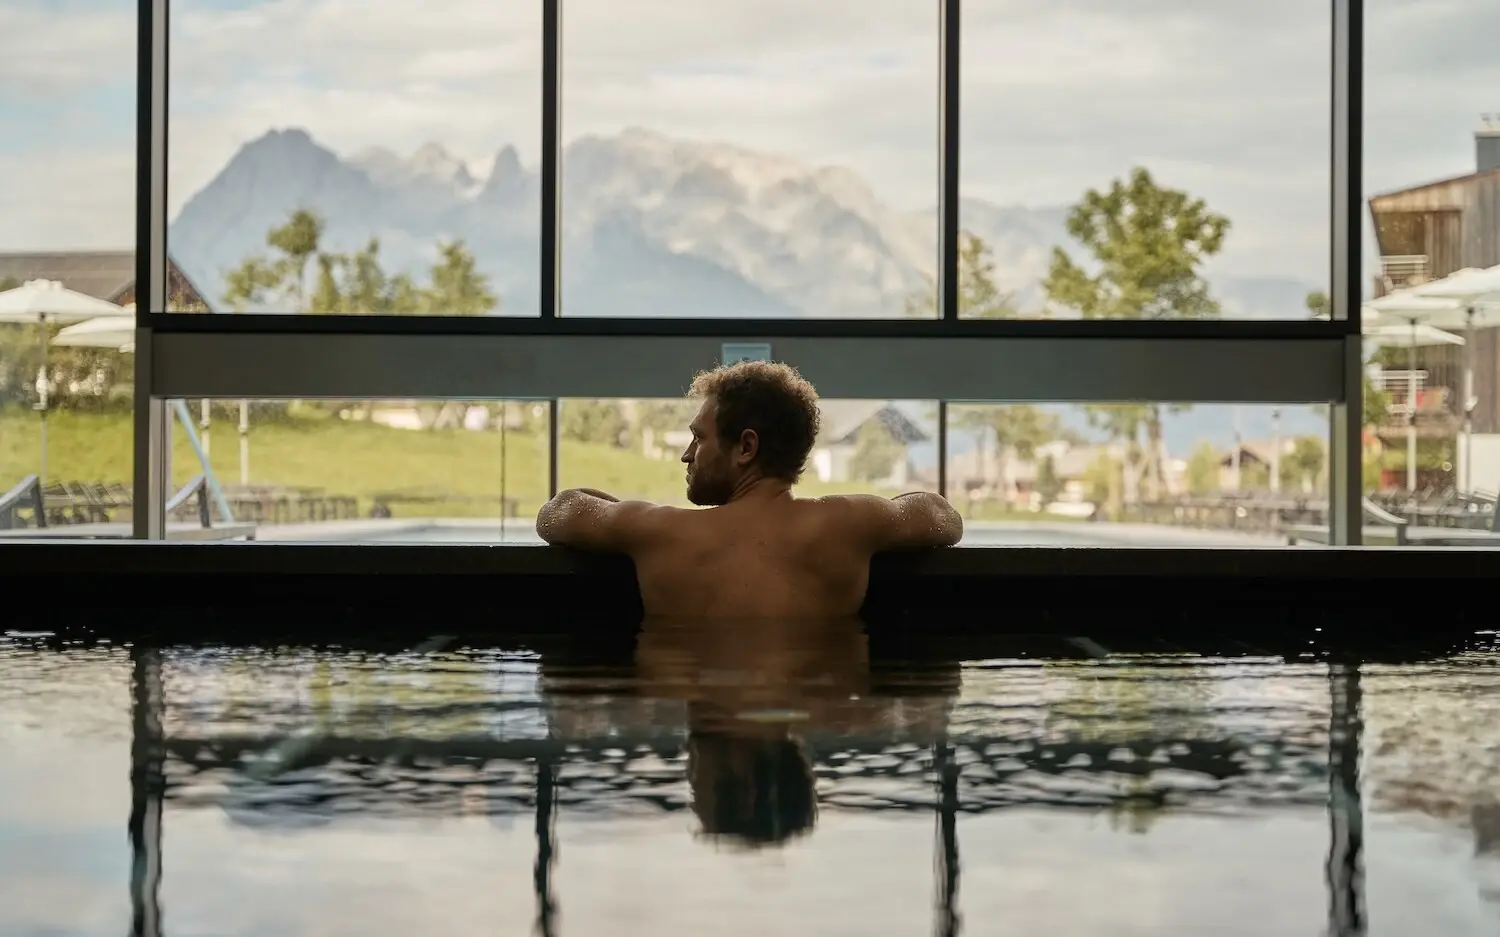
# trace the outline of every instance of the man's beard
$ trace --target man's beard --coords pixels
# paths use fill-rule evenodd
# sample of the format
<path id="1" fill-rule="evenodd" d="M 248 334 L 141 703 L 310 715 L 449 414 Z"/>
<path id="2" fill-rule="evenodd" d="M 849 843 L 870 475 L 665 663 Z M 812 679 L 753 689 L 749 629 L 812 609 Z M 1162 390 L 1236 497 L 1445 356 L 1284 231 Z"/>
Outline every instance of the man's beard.
<path id="1" fill-rule="evenodd" d="M 687 487 L 687 497 L 690 503 L 699 506 L 720 506 L 728 502 L 731 492 L 731 487 L 725 477 L 708 474 L 697 474 L 689 477 Z"/>

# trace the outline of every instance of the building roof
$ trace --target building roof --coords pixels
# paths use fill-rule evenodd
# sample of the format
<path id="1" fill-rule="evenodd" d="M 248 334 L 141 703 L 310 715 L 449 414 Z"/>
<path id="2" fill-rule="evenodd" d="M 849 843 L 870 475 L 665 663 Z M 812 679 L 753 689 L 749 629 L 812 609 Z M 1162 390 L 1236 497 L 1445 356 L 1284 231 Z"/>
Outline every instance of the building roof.
<path id="1" fill-rule="evenodd" d="M 930 441 L 930 434 L 900 408 L 886 401 L 870 400 L 846 400 L 842 401 L 821 401 L 819 407 L 823 425 L 823 439 L 832 444 L 852 444 L 859 430 L 873 419 L 879 418 L 896 440 L 908 445 Z"/>
<path id="2" fill-rule="evenodd" d="M 60 282 L 65 288 L 106 301 L 118 302 L 131 293 L 134 286 L 136 253 L 132 250 L 90 250 L 84 251 L 24 252 L 0 253 L 0 279 L 13 278 L 22 281 L 42 279 Z M 175 263 L 169 259 L 172 274 L 183 281 L 193 293 L 201 298 L 201 294 Z"/>
<path id="3" fill-rule="evenodd" d="M 1369 204 L 1374 211 L 1427 210 L 1455 209 L 1461 207 L 1456 200 L 1443 198 L 1448 194 L 1486 180 L 1500 179 L 1500 170 L 1488 170 L 1462 174 L 1399 189 L 1378 193 L 1369 197 Z"/>
<path id="4" fill-rule="evenodd" d="M 23 281 L 43 279 L 61 282 L 65 288 L 97 298 L 114 302 L 129 291 L 135 280 L 135 252 L 117 250 L 110 251 L 0 253 L 0 279 L 8 277 Z"/>

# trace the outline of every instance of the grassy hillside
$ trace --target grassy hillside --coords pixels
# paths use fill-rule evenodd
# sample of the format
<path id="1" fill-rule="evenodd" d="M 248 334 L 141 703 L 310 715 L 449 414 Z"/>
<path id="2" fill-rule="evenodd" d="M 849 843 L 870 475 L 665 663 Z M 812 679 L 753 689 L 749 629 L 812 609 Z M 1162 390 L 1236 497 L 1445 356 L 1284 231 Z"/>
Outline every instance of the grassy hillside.
<path id="1" fill-rule="evenodd" d="M 500 433 L 457 430 L 413 431 L 311 415 L 303 418 L 253 424 L 250 435 L 251 483 L 317 487 L 331 494 L 357 496 L 364 515 L 375 492 L 418 487 L 499 498 L 502 485 L 502 441 Z M 131 477 L 131 428 L 129 414 L 102 415 L 55 412 L 48 417 L 48 479 L 130 483 Z M 559 461 L 559 484 L 564 487 L 585 486 L 661 502 L 683 501 L 683 467 L 674 460 L 656 461 L 630 450 L 564 440 Z M 504 453 L 505 494 L 519 499 L 522 516 L 535 512 L 547 495 L 547 438 L 544 434 L 506 433 Z M 29 410 L 0 411 L 0 492 L 38 469 L 38 416 Z M 230 487 L 240 482 L 239 437 L 232 421 L 215 421 L 210 434 L 211 463 L 221 482 Z M 200 471 L 185 435 L 173 424 L 173 479 L 179 487 Z M 461 505 L 422 509 L 420 513 L 443 516 L 492 515 L 498 513 L 498 500 L 493 506 Z M 830 486 L 812 482 L 803 486 L 810 494 L 864 489 L 857 485 Z"/>

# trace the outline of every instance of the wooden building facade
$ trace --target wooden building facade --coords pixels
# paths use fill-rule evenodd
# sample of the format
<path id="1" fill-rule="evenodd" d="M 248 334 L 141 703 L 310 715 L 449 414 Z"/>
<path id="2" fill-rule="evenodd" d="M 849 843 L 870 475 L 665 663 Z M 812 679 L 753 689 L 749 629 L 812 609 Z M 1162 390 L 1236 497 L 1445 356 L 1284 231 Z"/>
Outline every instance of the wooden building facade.
<path id="1" fill-rule="evenodd" d="M 1369 203 L 1381 269 L 1375 279 L 1373 295 L 1377 298 L 1392 291 L 1440 279 L 1464 268 L 1482 268 L 1500 265 L 1500 135 L 1500 126 L 1491 118 L 1476 134 L 1476 172 L 1370 198 Z M 1475 409 L 1474 427 L 1475 433 L 1500 433 L 1500 328 L 1476 328 L 1473 345 Z M 1417 368 L 1427 373 L 1426 386 L 1448 388 L 1447 397 L 1456 417 L 1462 418 L 1462 379 L 1464 347 L 1436 346 L 1417 349 Z"/>

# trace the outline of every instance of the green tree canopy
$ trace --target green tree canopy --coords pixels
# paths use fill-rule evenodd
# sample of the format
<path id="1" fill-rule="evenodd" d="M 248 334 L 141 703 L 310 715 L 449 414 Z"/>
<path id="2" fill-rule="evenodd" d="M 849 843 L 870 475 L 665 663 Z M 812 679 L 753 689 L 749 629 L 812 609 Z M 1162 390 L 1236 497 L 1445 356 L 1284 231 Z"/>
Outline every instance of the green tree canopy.
<path id="1" fill-rule="evenodd" d="M 880 419 L 870 419 L 857 432 L 854 451 L 849 466 L 851 476 L 858 481 L 877 482 L 889 477 L 900 459 L 905 456 L 905 448 Z"/>
<path id="2" fill-rule="evenodd" d="M 1186 468 L 1186 483 L 1189 493 L 1193 495 L 1208 495 L 1220 490 L 1220 473 L 1223 454 L 1214 444 L 1205 440 L 1199 443 L 1192 452 Z"/>
<path id="3" fill-rule="evenodd" d="M 1044 507 L 1056 501 L 1063 489 L 1063 482 L 1058 473 L 1056 462 L 1051 454 L 1047 454 L 1042 459 L 1038 466 L 1035 484 L 1035 490 L 1041 502 Z"/>
<path id="4" fill-rule="evenodd" d="M 473 316 L 491 313 L 499 307 L 500 300 L 491 290 L 487 277 L 478 271 L 476 261 L 463 240 L 439 241 L 437 258 L 429 270 L 429 283 L 424 287 L 405 274 L 388 275 L 381 262 L 379 238 L 370 238 L 362 248 L 346 254 L 324 250 L 324 221 L 313 212 L 299 208 L 284 224 L 267 231 L 266 245 L 270 253 L 253 255 L 226 274 L 225 302 L 233 309 L 269 302 L 285 302 L 293 313 L 332 314 Z"/>
<path id="5" fill-rule="evenodd" d="M 961 317 L 990 319 L 1011 318 L 1016 315 L 1013 293 L 999 289 L 996 279 L 996 269 L 991 248 L 982 238 L 969 232 L 962 232 L 960 238 L 958 265 L 959 313 Z M 907 299 L 904 315 L 911 318 L 934 318 L 937 314 L 937 286 L 932 277 L 925 277 L 926 288 Z"/>
<path id="6" fill-rule="evenodd" d="M 566 401 L 560 408 L 560 433 L 565 438 L 582 442 L 603 444 L 619 447 L 623 446 L 629 438 L 629 428 L 621 407 L 615 401 L 579 399 Z"/>
<path id="7" fill-rule="evenodd" d="M 1325 446 L 1322 440 L 1314 436 L 1301 436 L 1294 440 L 1290 451 L 1283 454 L 1279 466 L 1281 486 L 1297 491 L 1316 488 L 1321 478 L 1326 460 Z"/>
<path id="8" fill-rule="evenodd" d="M 1088 319 L 1142 320 L 1215 318 L 1222 312 L 1201 274 L 1201 265 L 1221 250 L 1231 225 L 1228 218 L 1210 210 L 1204 201 L 1183 191 L 1159 185 L 1147 169 L 1138 167 L 1124 180 L 1115 180 L 1104 191 L 1088 190 L 1070 212 L 1066 224 L 1067 231 L 1092 257 L 1094 273 L 1076 261 L 1060 246 L 1054 248 L 1050 269 L 1042 285 L 1049 300 Z M 1163 404 L 1153 402 L 1090 409 L 1090 422 L 1128 444 L 1132 468 L 1143 474 L 1148 498 L 1159 498 L 1163 489 Z"/>

